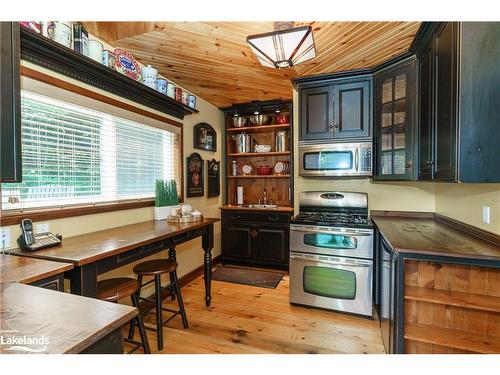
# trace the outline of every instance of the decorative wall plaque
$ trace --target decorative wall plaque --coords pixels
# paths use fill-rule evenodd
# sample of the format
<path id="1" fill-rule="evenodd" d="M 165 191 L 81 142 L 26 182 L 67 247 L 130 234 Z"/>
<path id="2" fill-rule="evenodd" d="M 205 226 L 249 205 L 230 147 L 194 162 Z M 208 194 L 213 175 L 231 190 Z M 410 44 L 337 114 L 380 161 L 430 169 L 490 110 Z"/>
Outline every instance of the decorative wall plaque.
<path id="1" fill-rule="evenodd" d="M 207 160 L 207 197 L 212 197 L 220 195 L 220 160 L 219 162 L 214 159 L 210 161 Z"/>
<path id="2" fill-rule="evenodd" d="M 207 151 L 211 151 L 215 152 L 217 143 L 217 134 L 214 128 L 207 123 L 202 122 L 194 126 L 193 133 L 193 148 L 199 149 Z"/>
<path id="3" fill-rule="evenodd" d="M 186 184 L 187 188 L 186 193 L 186 197 L 198 197 L 204 195 L 204 173 L 203 175 L 204 161 L 198 153 L 192 153 L 187 159 L 187 163 Z"/>

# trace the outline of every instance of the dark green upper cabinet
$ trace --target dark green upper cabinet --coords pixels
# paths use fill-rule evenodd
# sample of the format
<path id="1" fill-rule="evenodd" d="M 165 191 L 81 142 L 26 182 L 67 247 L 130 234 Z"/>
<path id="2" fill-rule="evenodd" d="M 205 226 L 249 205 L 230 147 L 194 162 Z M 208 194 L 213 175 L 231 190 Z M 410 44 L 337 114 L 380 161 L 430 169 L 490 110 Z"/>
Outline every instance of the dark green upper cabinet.
<path id="1" fill-rule="evenodd" d="M 299 83 L 299 96 L 300 106 L 299 110 L 300 122 L 300 141 L 322 141 L 367 138 L 371 137 L 371 76 L 364 75 L 360 77 L 353 77 L 334 79 L 319 79 L 315 81 L 310 81 L 303 85 Z"/>
<path id="2" fill-rule="evenodd" d="M 20 108 L 20 36 L 18 23 L 4 22 L 0 22 L 0 128 L 1 132 L 0 147 L 0 176 L 2 182 L 20 182 L 22 177 L 21 174 L 21 131 Z"/>
<path id="3" fill-rule="evenodd" d="M 376 159 L 376 165 L 374 177 L 377 180 L 409 180 L 414 179 L 414 168 L 415 114 L 415 77 L 416 63 L 415 58 L 410 58 L 376 73 L 374 77 L 374 105 L 375 109 L 374 124 Z"/>
<path id="4" fill-rule="evenodd" d="M 500 182 L 499 154 L 500 134 L 497 127 L 500 122 L 500 93 L 498 82 L 500 82 L 500 23 L 490 22 L 456 23 L 450 22 L 434 25 L 426 41 L 417 47 L 417 54 L 419 61 L 419 123 L 418 140 L 419 162 L 418 180 L 427 180 L 476 183 L 483 182 Z"/>

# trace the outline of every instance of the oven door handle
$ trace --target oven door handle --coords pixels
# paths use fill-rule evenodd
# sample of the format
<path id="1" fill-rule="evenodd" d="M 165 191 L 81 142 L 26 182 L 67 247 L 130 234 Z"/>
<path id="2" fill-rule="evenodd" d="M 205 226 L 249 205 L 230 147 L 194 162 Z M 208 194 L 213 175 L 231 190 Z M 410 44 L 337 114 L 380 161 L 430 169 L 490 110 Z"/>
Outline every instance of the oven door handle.
<path id="1" fill-rule="evenodd" d="M 339 265 L 349 267 L 369 267 L 373 264 L 367 263 L 356 262 L 354 263 L 348 263 L 331 261 L 327 261 L 314 258 L 314 259 L 302 257 L 303 256 L 290 255 L 290 259 L 292 259 L 311 262 L 332 265 Z"/>
<path id="2" fill-rule="evenodd" d="M 371 236 L 372 234 L 373 233 L 357 232 L 348 232 L 334 231 L 322 230 L 310 229 L 290 228 L 291 231 L 307 233 L 312 233 L 327 234 L 338 235 L 359 236 Z"/>

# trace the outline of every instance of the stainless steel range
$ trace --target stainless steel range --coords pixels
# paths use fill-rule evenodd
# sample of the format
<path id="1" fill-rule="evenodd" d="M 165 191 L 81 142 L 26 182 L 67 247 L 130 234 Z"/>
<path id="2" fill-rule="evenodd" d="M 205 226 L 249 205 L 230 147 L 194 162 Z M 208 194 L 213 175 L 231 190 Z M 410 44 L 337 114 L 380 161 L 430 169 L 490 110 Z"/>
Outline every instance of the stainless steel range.
<path id="1" fill-rule="evenodd" d="M 290 230 L 290 303 L 318 307 L 372 317 L 373 240 L 373 227 L 368 215 L 368 207 L 367 194 L 352 192 L 311 192 L 300 192 L 299 203 L 299 214 L 292 220 Z"/>

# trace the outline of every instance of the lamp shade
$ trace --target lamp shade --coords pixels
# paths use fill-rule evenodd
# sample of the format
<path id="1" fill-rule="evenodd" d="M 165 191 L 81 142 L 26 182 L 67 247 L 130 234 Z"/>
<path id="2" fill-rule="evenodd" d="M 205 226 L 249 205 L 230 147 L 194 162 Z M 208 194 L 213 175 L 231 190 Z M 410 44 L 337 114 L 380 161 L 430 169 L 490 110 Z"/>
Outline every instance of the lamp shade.
<path id="1" fill-rule="evenodd" d="M 285 68 L 294 66 L 311 59 L 316 56 L 313 34 L 311 26 L 302 26 L 299 27 L 273 31 L 268 33 L 253 35 L 247 37 L 247 42 L 261 64 L 265 66 L 276 68 Z"/>

